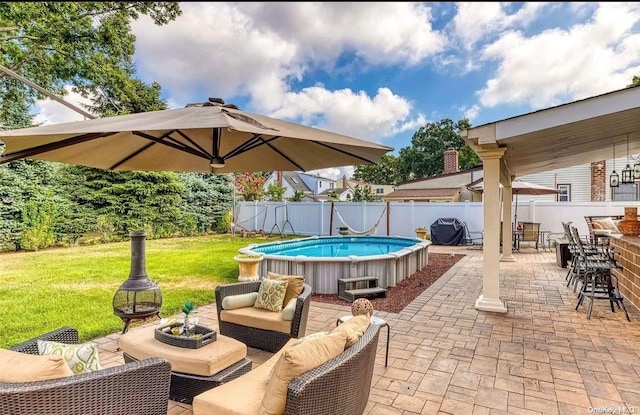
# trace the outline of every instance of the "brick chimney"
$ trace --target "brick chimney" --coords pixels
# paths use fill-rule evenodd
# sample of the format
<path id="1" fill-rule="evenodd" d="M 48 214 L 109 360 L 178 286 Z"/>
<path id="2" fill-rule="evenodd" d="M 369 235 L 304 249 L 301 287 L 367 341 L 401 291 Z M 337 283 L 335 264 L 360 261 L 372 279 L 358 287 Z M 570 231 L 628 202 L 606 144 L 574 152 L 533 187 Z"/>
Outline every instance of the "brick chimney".
<path id="1" fill-rule="evenodd" d="M 605 201 L 607 179 L 606 174 L 606 161 L 592 162 L 590 166 L 591 186 L 591 201 Z"/>
<path id="2" fill-rule="evenodd" d="M 455 173 L 459 171 L 458 166 L 458 151 L 452 148 L 450 148 L 444 152 L 444 174 Z"/>

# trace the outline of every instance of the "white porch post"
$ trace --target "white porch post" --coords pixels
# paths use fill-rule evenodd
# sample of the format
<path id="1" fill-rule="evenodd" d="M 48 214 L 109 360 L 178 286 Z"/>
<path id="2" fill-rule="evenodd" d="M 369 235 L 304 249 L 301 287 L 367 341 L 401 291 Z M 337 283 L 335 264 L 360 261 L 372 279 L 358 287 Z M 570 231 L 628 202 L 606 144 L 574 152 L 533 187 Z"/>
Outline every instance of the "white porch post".
<path id="1" fill-rule="evenodd" d="M 483 205 L 484 222 L 483 265 L 483 291 L 476 301 L 475 308 L 479 310 L 486 311 L 506 313 L 507 309 L 506 305 L 500 298 L 500 218 L 500 177 L 501 159 L 505 152 L 506 148 L 493 149 L 476 151 L 483 161 L 484 200 Z M 503 227 L 510 227 L 510 219 Z"/>
<path id="2" fill-rule="evenodd" d="M 513 242 L 512 240 L 513 236 L 511 219 L 512 215 L 512 188 L 510 183 L 508 187 L 503 185 L 502 194 L 503 199 L 502 206 L 503 207 L 502 214 L 503 233 L 502 236 L 502 255 L 499 261 L 506 262 L 515 262 L 515 259 L 512 253 Z"/>

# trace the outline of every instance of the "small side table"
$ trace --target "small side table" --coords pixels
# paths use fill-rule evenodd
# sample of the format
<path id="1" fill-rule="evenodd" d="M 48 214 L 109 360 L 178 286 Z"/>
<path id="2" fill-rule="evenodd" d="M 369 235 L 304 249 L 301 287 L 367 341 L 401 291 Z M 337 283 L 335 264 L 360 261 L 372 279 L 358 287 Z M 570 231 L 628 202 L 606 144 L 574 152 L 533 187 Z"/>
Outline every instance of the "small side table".
<path id="1" fill-rule="evenodd" d="M 556 261 L 557 265 L 563 268 L 566 268 L 568 264 L 568 261 L 572 259 L 571 253 L 569 249 L 569 245 L 568 241 L 562 241 L 556 240 Z"/>
<path id="2" fill-rule="evenodd" d="M 389 346 L 390 334 L 390 327 L 387 322 L 383 319 L 373 315 L 371 318 L 371 323 L 374 324 L 379 325 L 382 327 L 386 326 L 387 330 L 387 340 L 386 344 L 385 363 L 385 367 L 387 367 L 388 361 Z M 353 317 L 352 315 L 346 315 L 339 318 L 336 323 L 336 326 L 347 321 Z"/>

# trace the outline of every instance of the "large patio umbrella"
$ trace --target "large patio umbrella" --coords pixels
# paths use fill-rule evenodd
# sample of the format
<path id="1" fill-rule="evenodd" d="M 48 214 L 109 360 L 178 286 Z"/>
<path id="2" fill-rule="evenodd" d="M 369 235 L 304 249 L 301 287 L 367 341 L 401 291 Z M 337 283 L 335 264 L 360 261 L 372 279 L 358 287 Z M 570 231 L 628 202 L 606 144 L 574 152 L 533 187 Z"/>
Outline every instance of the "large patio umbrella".
<path id="1" fill-rule="evenodd" d="M 182 108 L 102 118 L 0 132 L 0 139 L 7 146 L 4 155 L 0 156 L 0 164 L 23 158 L 53 161 L 111 170 L 130 171 L 135 170 L 150 171 L 203 172 L 221 173 L 255 171 L 309 171 L 323 168 L 376 163 L 378 159 L 393 148 L 351 137 L 239 110 L 234 105 L 224 105 L 222 100 L 211 99 L 206 103 Z"/>
<path id="2" fill-rule="evenodd" d="M 515 194 L 514 223 L 517 224 L 518 195 L 518 194 L 529 195 L 541 195 L 556 194 L 560 191 L 557 189 L 524 181 L 515 178 L 512 182 L 512 194 Z M 482 193 L 484 189 L 483 184 L 483 180 L 481 182 L 468 187 L 470 190 Z M 500 184 L 500 190 L 504 187 Z"/>

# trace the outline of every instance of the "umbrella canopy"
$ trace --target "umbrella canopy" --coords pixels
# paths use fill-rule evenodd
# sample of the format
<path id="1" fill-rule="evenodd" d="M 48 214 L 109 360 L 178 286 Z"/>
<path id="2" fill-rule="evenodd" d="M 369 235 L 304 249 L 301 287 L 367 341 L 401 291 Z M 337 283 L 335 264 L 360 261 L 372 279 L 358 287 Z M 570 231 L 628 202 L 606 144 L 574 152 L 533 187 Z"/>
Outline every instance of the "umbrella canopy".
<path id="1" fill-rule="evenodd" d="M 0 160 L 0 164 L 23 158 L 53 161 L 119 171 L 133 171 L 214 172 L 218 173 L 256 171 L 309 171 L 323 168 L 376 163 L 381 156 L 394 149 L 389 147 L 347 136 L 243 111 L 216 101 L 184 108 L 125 115 L 0 132 L 0 140 L 5 143 L 6 149 Z"/>
<path id="2" fill-rule="evenodd" d="M 529 195 L 546 195 L 559 193 L 558 189 L 553 188 L 532 183 L 516 179 L 512 180 L 512 194 L 516 195 L 515 199 L 514 216 L 514 224 L 517 224 L 518 196 L 518 194 Z M 483 180 L 481 182 L 472 186 L 468 186 L 469 190 L 480 192 L 483 192 Z M 500 190 L 504 187 L 500 184 Z"/>
<path id="3" fill-rule="evenodd" d="M 531 195 L 542 195 L 555 194 L 560 193 L 558 189 L 553 188 L 516 179 L 512 181 L 512 193 L 518 195 L 518 194 Z M 483 192 L 483 182 L 468 187 L 471 191 Z M 500 188 L 503 188 L 502 184 L 500 184 Z"/>

